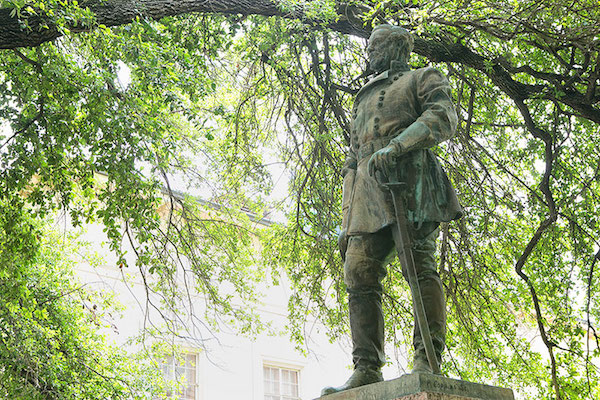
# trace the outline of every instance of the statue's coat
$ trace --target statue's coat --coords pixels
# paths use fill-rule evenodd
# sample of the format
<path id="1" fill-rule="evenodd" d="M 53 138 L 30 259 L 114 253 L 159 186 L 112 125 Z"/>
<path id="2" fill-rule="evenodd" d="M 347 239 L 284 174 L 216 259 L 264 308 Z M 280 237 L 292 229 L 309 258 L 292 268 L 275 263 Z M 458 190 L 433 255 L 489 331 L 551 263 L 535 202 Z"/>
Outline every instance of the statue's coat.
<path id="1" fill-rule="evenodd" d="M 456 129 L 457 117 L 451 98 L 449 82 L 439 71 L 431 67 L 423 68 L 412 71 L 396 62 L 392 62 L 392 68 L 380 74 L 367 83 L 358 93 L 354 103 L 350 150 L 342 172 L 344 176 L 343 227 L 349 235 L 373 233 L 395 222 L 394 209 L 390 194 L 368 172 L 367 165 L 370 157 L 373 153 L 389 144 L 392 140 L 401 145 L 405 152 L 397 161 L 396 172 L 398 180 L 407 183 L 409 188 L 407 200 L 408 219 L 417 225 L 427 222 L 449 221 L 460 217 L 463 213 L 456 194 L 438 160 L 430 148 L 452 137 Z"/>

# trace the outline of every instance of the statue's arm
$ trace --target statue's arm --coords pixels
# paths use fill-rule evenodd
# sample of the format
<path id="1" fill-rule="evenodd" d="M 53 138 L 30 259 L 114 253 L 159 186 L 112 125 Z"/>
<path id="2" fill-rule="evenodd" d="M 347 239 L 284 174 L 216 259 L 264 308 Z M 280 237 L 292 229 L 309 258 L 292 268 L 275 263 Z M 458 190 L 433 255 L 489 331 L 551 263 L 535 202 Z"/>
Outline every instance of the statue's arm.
<path id="1" fill-rule="evenodd" d="M 421 114 L 418 119 L 390 142 L 397 147 L 403 153 L 417 149 L 429 148 L 452 137 L 456 131 L 457 121 L 457 116 L 451 96 L 451 90 L 448 80 L 441 72 L 433 68 L 428 68 L 418 71 L 416 78 L 416 107 L 420 106 Z"/>

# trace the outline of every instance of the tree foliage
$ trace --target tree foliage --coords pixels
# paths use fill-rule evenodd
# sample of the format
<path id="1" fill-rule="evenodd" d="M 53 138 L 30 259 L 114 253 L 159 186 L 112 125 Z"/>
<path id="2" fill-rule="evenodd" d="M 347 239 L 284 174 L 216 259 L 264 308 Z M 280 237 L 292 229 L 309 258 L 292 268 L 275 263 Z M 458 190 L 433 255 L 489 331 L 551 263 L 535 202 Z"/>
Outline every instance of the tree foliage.
<path id="1" fill-rule="evenodd" d="M 0 220 L 0 288 L 2 295 L 0 306 L 0 395 L 13 399 L 98 399 L 102 398 L 123 399 L 145 399 L 158 389 L 159 380 L 156 372 L 145 362 L 108 343 L 98 328 L 105 325 L 108 312 L 114 308 L 106 294 L 92 292 L 74 278 L 71 268 L 82 248 L 75 239 L 47 229 L 46 224 L 27 215 L 25 206 L 21 209 L 4 208 Z"/>
<path id="2" fill-rule="evenodd" d="M 254 330 L 259 322 L 235 306 L 234 298 L 217 289 L 229 281 L 241 298 L 253 300 L 252 282 L 263 278 L 249 249 L 251 224 L 242 208 L 261 215 L 270 204 L 269 154 L 273 149 L 290 174 L 290 199 L 278 204 L 287 214 L 287 223 L 264 232 L 265 262 L 276 270 L 283 265 L 296 290 L 290 301 L 290 332 L 298 343 L 303 343 L 303 322 L 313 314 L 331 328 L 332 337 L 344 333 L 345 303 L 341 261 L 334 245 L 340 221 L 340 169 L 347 144 L 352 96 L 366 80 L 364 40 L 373 24 L 388 22 L 405 26 L 416 33 L 414 67 L 432 64 L 449 75 L 460 120 L 457 137 L 436 149 L 457 189 L 467 215 L 459 222 L 441 226 L 440 267 L 448 298 L 450 336 L 444 371 L 453 376 L 511 386 L 524 398 L 593 398 L 598 395 L 599 319 L 598 238 L 600 98 L 600 15 L 597 1 L 375 1 L 340 3 L 326 1 L 255 2 L 253 8 L 239 8 L 247 2 L 212 2 L 222 14 L 153 14 L 140 11 L 122 23 L 102 24 L 102 9 L 44 0 L 29 6 L 16 1 L 2 1 L 3 13 L 20 22 L 20 29 L 45 32 L 36 15 L 59 34 L 34 47 L 3 50 L 0 61 L 1 121 L 11 126 L 2 140 L 0 193 L 4 202 L 18 208 L 24 190 L 33 209 L 41 215 L 61 205 L 79 222 L 101 220 L 106 226 L 115 251 L 120 252 L 123 236 L 130 238 L 138 256 L 137 267 L 147 276 L 159 276 L 157 290 L 166 302 L 179 295 L 172 282 L 176 266 L 191 263 L 190 275 L 221 317 L 242 321 L 241 329 Z M 393 265 L 386 280 L 387 333 L 401 346 L 412 323 L 409 295 L 397 265 Z M 206 217 L 192 198 L 173 197 L 165 226 L 156 215 L 160 187 L 185 178 L 191 190 L 208 186 L 213 200 L 221 205 L 219 218 Z M 95 170 L 108 173 L 109 182 L 100 188 L 92 182 Z M 131 83 L 118 80 L 124 65 L 131 71 Z M 540 347 L 531 347 L 532 336 L 539 336 Z"/>

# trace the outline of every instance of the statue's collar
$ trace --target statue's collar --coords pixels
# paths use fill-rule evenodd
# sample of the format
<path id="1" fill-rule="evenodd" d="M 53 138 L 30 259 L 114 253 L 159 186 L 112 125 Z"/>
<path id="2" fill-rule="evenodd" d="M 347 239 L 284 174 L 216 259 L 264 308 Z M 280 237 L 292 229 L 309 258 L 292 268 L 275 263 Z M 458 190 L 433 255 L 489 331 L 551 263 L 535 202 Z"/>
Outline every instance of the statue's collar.
<path id="1" fill-rule="evenodd" d="M 362 87 L 357 94 L 357 98 L 360 94 L 364 93 L 365 89 L 370 87 L 377 82 L 387 79 L 390 75 L 394 73 L 399 72 L 409 71 L 410 69 L 407 63 L 399 61 L 393 60 L 395 61 L 391 61 L 390 69 L 384 71 L 378 75 L 373 78 Z"/>
<path id="2" fill-rule="evenodd" d="M 405 72 L 410 70 L 409 66 L 405 61 L 392 60 L 390 64 L 390 68 L 377 75 L 369 81 L 369 83 L 383 79 L 389 77 L 391 73 L 400 72 Z"/>
<path id="3" fill-rule="evenodd" d="M 390 69 L 389 71 L 397 72 L 402 72 L 410 70 L 410 69 L 407 63 L 402 61 L 394 60 L 392 61 L 391 62 Z"/>

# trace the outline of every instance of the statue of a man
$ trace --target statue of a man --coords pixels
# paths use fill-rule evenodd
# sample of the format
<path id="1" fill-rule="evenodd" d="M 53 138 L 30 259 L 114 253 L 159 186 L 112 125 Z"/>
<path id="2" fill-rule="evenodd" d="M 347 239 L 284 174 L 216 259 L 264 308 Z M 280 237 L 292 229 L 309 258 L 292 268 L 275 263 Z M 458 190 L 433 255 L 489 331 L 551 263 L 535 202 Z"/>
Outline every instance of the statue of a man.
<path id="1" fill-rule="evenodd" d="M 399 181 L 407 184 L 405 195 L 406 214 L 410 224 L 412 251 L 438 366 L 445 343 L 446 323 L 445 298 L 434 255 L 439 223 L 460 218 L 462 212 L 454 190 L 435 155 L 429 148 L 455 135 L 457 116 L 452 102 L 449 83 L 443 74 L 431 67 L 410 70 L 407 63 L 413 46 L 413 38 L 406 29 L 389 25 L 379 25 L 372 32 L 367 50 L 371 68 L 378 74 L 360 89 L 354 103 L 350 148 L 342 173 L 344 177 L 343 206 L 343 229 L 340 235 L 340 248 L 344 262 L 345 281 L 349 295 L 349 306 L 353 351 L 354 373 L 343 386 L 325 388 L 321 394 L 325 395 L 384 380 L 380 371 L 384 363 L 384 322 L 381 303 L 382 291 L 382 280 L 386 274 L 386 264 L 398 241 L 394 205 L 389 191 L 382 185 L 392 175 Z M 418 326 L 415 321 L 413 373 L 432 373 Z M 403 265 L 403 273 L 406 279 L 407 273 Z"/>

